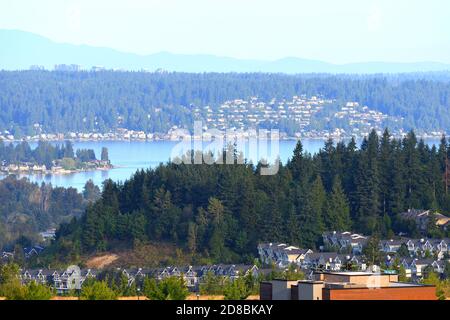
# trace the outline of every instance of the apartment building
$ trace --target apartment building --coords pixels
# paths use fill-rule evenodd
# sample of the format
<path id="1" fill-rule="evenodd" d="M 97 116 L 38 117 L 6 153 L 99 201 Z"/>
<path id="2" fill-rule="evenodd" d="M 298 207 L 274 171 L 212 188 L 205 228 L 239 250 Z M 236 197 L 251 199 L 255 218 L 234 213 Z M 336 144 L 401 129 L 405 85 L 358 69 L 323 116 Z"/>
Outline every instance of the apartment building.
<path id="1" fill-rule="evenodd" d="M 424 285 L 398 282 L 398 276 L 391 274 L 360 272 L 323 272 L 321 273 L 315 273 L 310 280 L 293 281 L 279 280 L 261 282 L 260 289 L 260 299 L 263 300 L 436 300 L 435 290 L 435 286 Z"/>

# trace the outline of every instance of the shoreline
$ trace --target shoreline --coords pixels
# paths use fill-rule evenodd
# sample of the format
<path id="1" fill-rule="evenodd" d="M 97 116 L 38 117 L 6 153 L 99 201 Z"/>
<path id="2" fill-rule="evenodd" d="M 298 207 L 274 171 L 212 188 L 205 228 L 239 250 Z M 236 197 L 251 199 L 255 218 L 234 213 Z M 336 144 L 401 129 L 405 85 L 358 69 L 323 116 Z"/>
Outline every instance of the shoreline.
<path id="1" fill-rule="evenodd" d="M 86 172 L 105 171 L 107 171 L 121 167 L 112 165 L 110 167 L 106 168 L 104 167 L 92 169 L 87 169 L 65 170 L 59 170 L 55 171 L 49 170 L 42 172 L 44 171 L 39 171 L 25 170 L 19 171 L 21 170 L 13 171 L 0 171 L 0 175 L 5 176 L 13 175 L 32 176 L 61 176 Z"/>
<path id="2" fill-rule="evenodd" d="M 110 138 L 112 139 L 105 138 L 101 139 L 87 138 L 64 138 L 60 139 L 16 139 L 0 140 L 0 141 L 14 143 L 27 142 L 36 143 L 40 141 L 59 143 L 64 143 L 65 141 L 76 142 L 140 142 L 146 143 L 151 142 L 181 142 L 185 140 L 181 139 L 162 138 L 154 139 L 126 138 Z M 368 137 L 363 135 L 364 136 L 329 136 L 295 137 L 279 137 L 278 140 L 281 141 L 314 140 L 326 141 L 331 138 L 336 141 L 348 140 L 354 138 L 358 140 Z M 416 134 L 417 139 L 441 139 L 443 135 L 420 135 Z M 255 139 L 262 140 L 272 140 L 271 138 L 247 137 L 238 137 L 238 139 L 243 140 Z M 207 138 L 202 139 L 196 138 L 191 138 L 191 141 L 200 141 L 209 142 L 214 141 L 214 139 L 210 140 Z M 403 139 L 406 135 L 391 134 L 391 137 L 397 139 Z M 450 136 L 449 134 L 444 136 Z"/>

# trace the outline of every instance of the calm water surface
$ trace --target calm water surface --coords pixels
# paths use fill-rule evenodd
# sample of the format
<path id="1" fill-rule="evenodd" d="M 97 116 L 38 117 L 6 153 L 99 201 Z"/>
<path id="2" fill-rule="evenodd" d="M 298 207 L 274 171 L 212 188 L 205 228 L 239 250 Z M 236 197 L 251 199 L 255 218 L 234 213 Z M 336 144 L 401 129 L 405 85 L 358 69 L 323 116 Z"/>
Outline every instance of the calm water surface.
<path id="1" fill-rule="evenodd" d="M 167 162 L 171 158 L 172 151 L 178 142 L 172 141 L 150 141 L 146 142 L 140 141 L 90 141 L 86 142 L 74 142 L 74 149 L 86 148 L 95 150 L 98 159 L 100 156 L 102 147 L 107 147 L 109 151 L 109 157 L 112 163 L 116 168 L 106 171 L 99 171 L 85 172 L 63 175 L 22 175 L 28 178 L 33 182 L 42 183 L 40 182 L 50 183 L 54 186 L 69 187 L 74 187 L 81 191 L 86 182 L 90 179 L 94 181 L 95 184 L 100 185 L 104 180 L 109 178 L 115 181 L 124 181 L 129 178 L 136 170 L 156 167 L 161 163 Z M 296 144 L 295 140 L 279 141 L 279 157 L 284 164 L 291 157 Z M 304 139 L 302 141 L 305 150 L 311 153 L 316 153 L 324 146 L 324 141 L 319 139 Z M 249 147 L 247 143 L 243 149 L 245 152 L 246 158 L 255 163 L 260 159 L 259 155 L 249 153 Z M 427 140 L 427 144 L 439 144 L 439 139 Z M 268 148 L 270 162 L 276 155 L 270 155 L 270 145 Z M 34 148 L 36 144 L 30 143 L 31 147 Z"/>

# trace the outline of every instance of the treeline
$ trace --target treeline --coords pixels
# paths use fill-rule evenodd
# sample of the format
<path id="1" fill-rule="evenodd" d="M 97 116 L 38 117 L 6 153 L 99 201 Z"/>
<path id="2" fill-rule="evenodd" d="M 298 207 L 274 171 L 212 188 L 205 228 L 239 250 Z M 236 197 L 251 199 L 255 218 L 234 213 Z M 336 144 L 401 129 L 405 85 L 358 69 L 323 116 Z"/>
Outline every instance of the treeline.
<path id="1" fill-rule="evenodd" d="M 35 149 L 31 149 L 30 145 L 25 141 L 19 143 L 15 145 L 12 143 L 6 144 L 0 139 L 0 161 L 4 162 L 7 164 L 30 163 L 44 165 L 49 169 L 53 166 L 53 161 L 65 158 L 73 159 L 77 158 L 79 161 L 84 162 L 96 160 L 95 152 L 91 149 L 81 149 L 74 151 L 72 142 L 68 141 L 61 145 L 58 144 L 54 145 L 45 141 L 39 141 Z"/>
<path id="2" fill-rule="evenodd" d="M 412 131 L 404 140 L 391 139 L 387 130 L 381 138 L 373 131 L 358 149 L 354 140 L 347 144 L 340 142 L 336 145 L 329 140 L 320 152 L 314 155 L 304 152 L 300 141 L 297 145 L 292 158 L 287 164 L 280 166 L 278 174 L 271 176 L 260 176 L 261 164 L 210 165 L 162 164 L 158 168 L 138 171 L 123 184 L 105 180 L 101 199 L 88 207 L 84 216 L 60 227 L 52 253 L 58 252 L 58 248 L 63 248 L 65 254 L 76 255 L 113 249 L 118 243 L 153 242 L 163 241 L 175 243 L 194 256 L 208 257 L 213 262 L 252 261 L 259 241 L 284 242 L 308 248 L 315 248 L 320 242 L 322 232 L 326 230 L 351 230 L 370 235 L 391 236 L 400 231 L 407 232 L 412 236 L 419 234 L 417 228 L 399 219 L 398 214 L 410 208 L 429 208 L 439 210 L 447 215 L 450 210 L 450 195 L 445 192 L 443 177 L 446 157 L 450 156 L 450 150 L 447 140 L 443 138 L 441 144 L 430 148 L 422 141 L 418 141 Z M 428 236 L 444 236 L 439 230 L 430 227 Z"/>
<path id="3" fill-rule="evenodd" d="M 8 130 L 17 136 L 36 134 L 35 125 L 39 124 L 45 132 L 92 131 L 108 132 L 120 127 L 151 132 L 166 132 L 173 125 L 190 128 L 193 124 L 192 106 L 202 107 L 208 105 L 214 108 L 225 101 L 232 99 L 246 99 L 255 95 L 266 101 L 276 98 L 285 98 L 290 99 L 295 95 L 322 95 L 328 98 L 336 99 L 340 102 L 355 101 L 392 116 L 404 117 L 404 129 L 418 129 L 429 130 L 446 129 L 450 127 L 450 114 L 447 109 L 450 102 L 450 85 L 447 75 L 432 74 L 360 76 L 338 75 L 305 75 L 217 73 L 192 74 L 186 73 L 170 73 L 166 74 L 135 72 L 94 72 L 0 71 L 0 103 L 2 110 L 0 117 L 0 130 Z M 292 124 L 281 122 L 279 129 L 292 129 Z"/>
<path id="4" fill-rule="evenodd" d="M 69 188 L 53 187 L 49 184 L 43 184 L 40 186 L 34 183 L 30 183 L 27 179 L 16 179 L 13 175 L 0 180 L 0 250 L 13 251 L 17 243 L 21 249 L 39 243 L 38 233 L 52 227 L 57 228 L 60 223 L 70 221 L 72 217 L 80 217 L 83 213 L 86 207 L 87 203 L 97 200 L 100 195 L 100 190 L 90 180 L 86 183 L 83 194 L 79 193 L 75 188 Z"/>

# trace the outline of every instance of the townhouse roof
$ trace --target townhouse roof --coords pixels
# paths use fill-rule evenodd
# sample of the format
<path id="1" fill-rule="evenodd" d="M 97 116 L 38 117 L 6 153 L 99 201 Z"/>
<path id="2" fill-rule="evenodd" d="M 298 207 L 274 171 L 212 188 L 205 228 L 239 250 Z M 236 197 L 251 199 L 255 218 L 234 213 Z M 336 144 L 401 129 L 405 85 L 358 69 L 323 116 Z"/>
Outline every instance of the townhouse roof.
<path id="1" fill-rule="evenodd" d="M 414 261 L 416 265 L 430 265 L 436 260 L 434 259 L 414 259 Z"/>
<path id="2" fill-rule="evenodd" d="M 311 253 L 307 255 L 307 258 L 310 260 L 318 260 L 322 258 L 327 261 L 336 259 L 337 258 L 342 261 L 346 261 L 351 259 L 351 257 L 350 255 L 340 254 L 336 252 L 318 252 L 316 253 Z"/>
<path id="3" fill-rule="evenodd" d="M 386 245 L 392 245 L 396 246 L 397 245 L 401 245 L 407 242 L 409 240 L 401 239 L 390 239 L 388 240 L 381 240 L 381 242 L 380 242 L 383 246 Z"/>
<path id="4" fill-rule="evenodd" d="M 312 253 L 312 250 L 308 249 L 301 249 L 298 248 L 294 249 L 285 249 L 283 250 L 287 253 L 285 254 L 303 255 Z"/>

